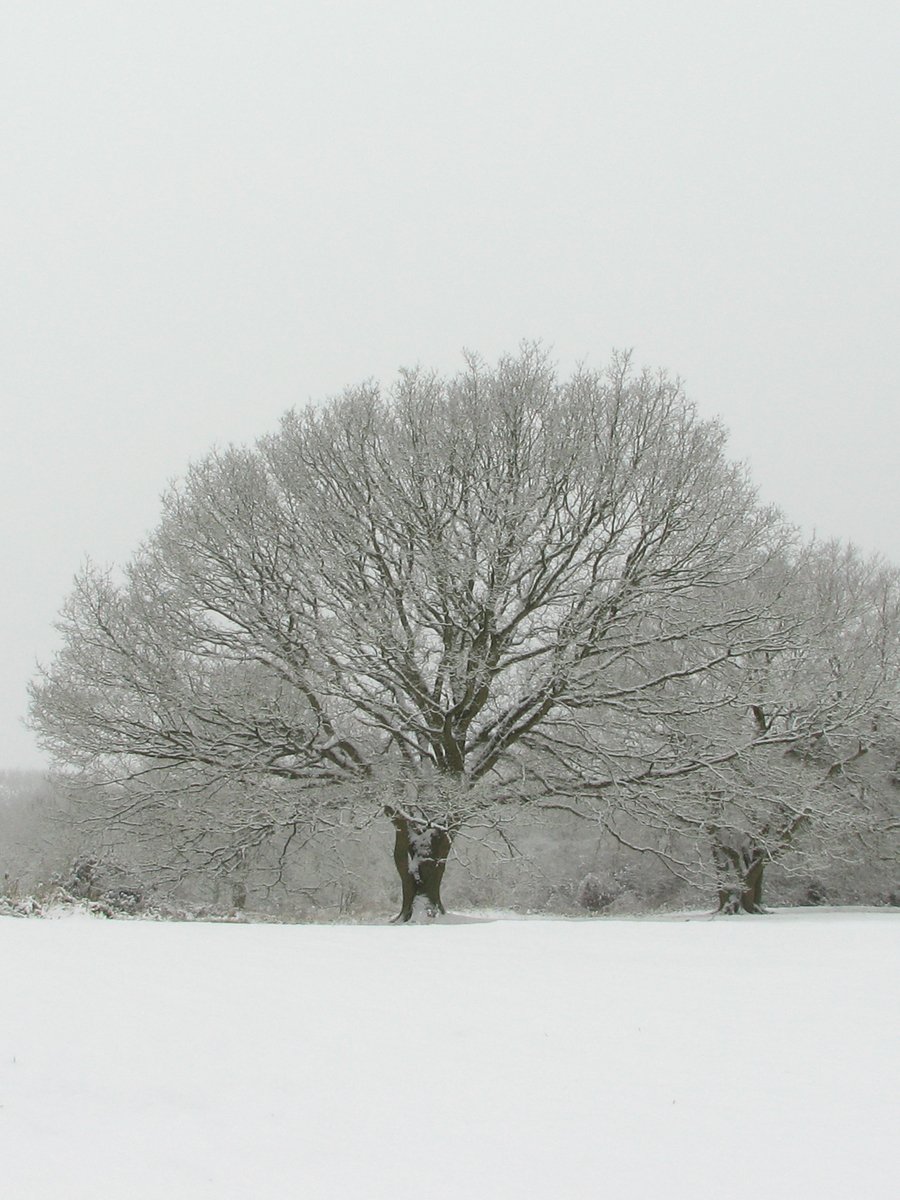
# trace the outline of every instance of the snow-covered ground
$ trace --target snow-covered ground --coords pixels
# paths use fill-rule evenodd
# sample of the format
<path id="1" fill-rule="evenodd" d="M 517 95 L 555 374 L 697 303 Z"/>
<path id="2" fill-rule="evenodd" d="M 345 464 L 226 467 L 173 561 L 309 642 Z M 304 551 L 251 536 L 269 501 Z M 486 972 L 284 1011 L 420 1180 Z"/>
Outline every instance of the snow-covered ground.
<path id="1" fill-rule="evenodd" d="M 71 917 L 49 920 L 0 919 L 0 1193 L 11 1200 L 193 1200 L 242 1198 L 489 1200 L 591 1197 L 690 1200 L 874 1200 L 899 1195 L 900 919 L 896 913 L 801 913 L 749 919 L 490 921 L 417 927 L 170 924 Z"/>

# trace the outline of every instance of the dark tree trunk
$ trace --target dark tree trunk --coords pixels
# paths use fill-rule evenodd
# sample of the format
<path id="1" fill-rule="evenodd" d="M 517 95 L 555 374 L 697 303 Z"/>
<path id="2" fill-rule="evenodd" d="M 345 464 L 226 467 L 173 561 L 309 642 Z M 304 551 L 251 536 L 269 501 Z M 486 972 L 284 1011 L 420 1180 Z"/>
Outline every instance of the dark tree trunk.
<path id="1" fill-rule="evenodd" d="M 757 914 L 765 912 L 762 902 L 763 863 L 759 863 L 752 867 L 744 878 L 733 886 L 721 886 L 718 893 L 719 903 L 718 911 L 723 914 L 734 915 L 742 913 Z"/>
<path id="2" fill-rule="evenodd" d="M 719 867 L 727 871 L 729 878 L 722 877 L 718 891 L 718 912 L 728 915 L 736 915 L 741 913 L 760 914 L 765 912 L 762 901 L 765 858 L 761 850 L 755 847 L 746 847 L 738 850 L 719 844 L 714 848 L 714 856 Z"/>
<path id="3" fill-rule="evenodd" d="M 394 860 L 401 881 L 402 895 L 402 907 L 394 921 L 403 923 L 411 919 L 417 907 L 421 906 L 427 916 L 432 917 L 445 912 L 441 897 L 441 885 L 451 845 L 451 834 L 444 828 L 408 816 L 389 806 L 384 811 L 391 819 L 396 831 Z"/>

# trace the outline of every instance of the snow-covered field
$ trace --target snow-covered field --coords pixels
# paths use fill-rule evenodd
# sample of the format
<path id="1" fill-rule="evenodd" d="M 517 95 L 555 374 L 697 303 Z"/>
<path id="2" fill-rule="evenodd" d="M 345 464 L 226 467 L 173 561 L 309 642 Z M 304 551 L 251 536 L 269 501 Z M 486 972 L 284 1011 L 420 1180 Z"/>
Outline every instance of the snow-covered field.
<path id="1" fill-rule="evenodd" d="M 0 919 L 0 1193 L 11 1200 L 170 1200 L 174 1198 L 348 1200 L 554 1198 L 873 1200 L 900 1195 L 898 1159 L 900 1060 L 900 918 L 897 914 L 806 912 L 753 919 L 487 921 L 419 927 L 164 924 L 71 917 L 45 920 Z"/>

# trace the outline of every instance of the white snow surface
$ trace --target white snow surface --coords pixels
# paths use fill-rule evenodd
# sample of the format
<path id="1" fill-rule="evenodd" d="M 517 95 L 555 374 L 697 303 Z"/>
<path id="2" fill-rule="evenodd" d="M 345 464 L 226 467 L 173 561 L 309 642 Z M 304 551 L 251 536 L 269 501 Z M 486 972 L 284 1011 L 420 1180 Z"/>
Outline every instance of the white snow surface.
<path id="1" fill-rule="evenodd" d="M 786 912 L 767 917 L 724 919 L 446 922 L 424 927 L 174 924 L 70 917 L 52 920 L 0 919 L 0 1189 L 9 1200 L 307 1198 L 311 1200 L 605 1198 L 874 1200 L 900 1195 L 897 1148 L 900 987 L 900 916 L 894 913 Z"/>

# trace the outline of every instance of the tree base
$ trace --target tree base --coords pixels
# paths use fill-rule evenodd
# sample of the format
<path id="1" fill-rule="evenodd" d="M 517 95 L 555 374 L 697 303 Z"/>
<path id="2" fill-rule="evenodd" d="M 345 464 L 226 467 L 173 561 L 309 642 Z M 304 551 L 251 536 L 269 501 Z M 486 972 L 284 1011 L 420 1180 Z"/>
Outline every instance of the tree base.
<path id="1" fill-rule="evenodd" d="M 735 893 L 720 893 L 717 915 L 764 915 L 767 911 L 761 903 L 753 897 L 745 894 Z"/>
<path id="2" fill-rule="evenodd" d="M 409 910 L 404 906 L 398 914 L 391 919 L 391 924 L 429 924 L 441 918 L 446 912 L 442 904 L 437 906 L 422 893 L 414 898 Z"/>

